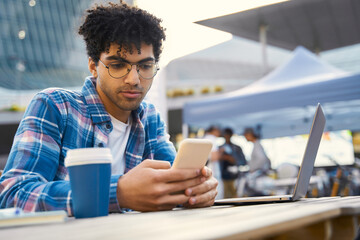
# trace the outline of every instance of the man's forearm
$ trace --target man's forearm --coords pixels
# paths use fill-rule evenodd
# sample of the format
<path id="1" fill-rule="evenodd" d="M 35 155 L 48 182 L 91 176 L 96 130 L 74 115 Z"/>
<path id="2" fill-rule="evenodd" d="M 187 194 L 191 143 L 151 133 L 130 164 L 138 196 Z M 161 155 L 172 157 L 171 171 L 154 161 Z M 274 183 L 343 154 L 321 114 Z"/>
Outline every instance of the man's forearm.
<path id="1" fill-rule="evenodd" d="M 47 182 L 43 177 L 38 174 L 18 169 L 12 169 L 2 175 L 0 187 L 0 208 L 17 207 L 21 208 L 27 211 L 40 211 L 63 210 L 67 212 L 69 216 L 72 216 L 72 201 L 69 181 L 59 181 Z"/>

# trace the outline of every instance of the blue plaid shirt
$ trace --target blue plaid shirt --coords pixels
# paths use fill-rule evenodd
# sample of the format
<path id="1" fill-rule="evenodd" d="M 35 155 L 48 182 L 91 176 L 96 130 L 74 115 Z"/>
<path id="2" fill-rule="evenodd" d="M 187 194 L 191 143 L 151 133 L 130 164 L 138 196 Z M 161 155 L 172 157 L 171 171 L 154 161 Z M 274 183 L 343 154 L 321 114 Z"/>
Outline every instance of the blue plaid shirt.
<path id="1" fill-rule="evenodd" d="M 69 149 L 94 147 L 106 147 L 108 142 L 108 136 L 112 129 L 111 120 L 95 89 L 96 80 L 92 77 L 87 77 L 81 92 L 76 92 L 55 88 L 47 89 L 37 94 L 29 105 L 19 126 L 14 141 L 4 172 L 0 179 L 0 208 L 19 207 L 27 211 L 66 210 L 69 216 L 73 215 L 71 188 L 67 177 L 68 172 L 64 164 L 64 160 Z M 172 163 L 176 153 L 173 145 L 169 140 L 164 124 L 154 106 L 143 101 L 138 109 L 132 112 L 132 126 L 125 152 L 126 164 L 125 173 L 146 159 L 166 160 Z M 116 196 L 117 181 L 121 175 L 111 176 L 109 212 L 121 212 Z"/>

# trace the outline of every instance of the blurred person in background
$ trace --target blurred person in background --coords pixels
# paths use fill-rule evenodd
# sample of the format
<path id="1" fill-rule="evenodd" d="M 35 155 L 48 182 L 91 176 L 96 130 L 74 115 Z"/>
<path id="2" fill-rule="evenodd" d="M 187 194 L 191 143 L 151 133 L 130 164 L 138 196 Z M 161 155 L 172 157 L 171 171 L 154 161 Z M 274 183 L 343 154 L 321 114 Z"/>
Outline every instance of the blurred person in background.
<path id="1" fill-rule="evenodd" d="M 221 172 L 219 160 L 220 158 L 219 146 L 218 148 L 217 140 L 221 135 L 221 131 L 219 127 L 215 126 L 210 126 L 210 127 L 206 129 L 204 137 L 204 139 L 208 139 L 212 142 L 213 146 L 210 153 L 208 163 L 207 161 L 207 166 L 212 170 L 214 178 L 216 178 L 219 183 L 220 183 L 217 188 L 217 189 L 218 195 L 217 193 L 216 199 L 220 199 L 223 198 L 223 184 L 221 184 L 222 179 L 221 176 Z"/>
<path id="2" fill-rule="evenodd" d="M 269 195 L 266 193 L 266 189 L 263 189 L 263 184 L 268 181 L 268 175 L 267 177 L 268 172 L 271 168 L 270 161 L 265 152 L 260 142 L 260 135 L 255 132 L 253 128 L 245 128 L 243 134 L 246 140 L 253 143 L 253 148 L 250 159 L 248 162 L 249 169 L 244 178 L 241 178 L 239 182 L 238 191 L 239 195 L 244 196 L 258 196 Z"/>
<path id="3" fill-rule="evenodd" d="M 220 146 L 220 163 L 222 180 L 224 187 L 224 198 L 230 198 L 237 197 L 237 190 L 235 184 L 235 180 L 237 179 L 239 172 L 238 166 L 245 165 L 247 164 L 246 159 L 244 155 L 241 147 L 235 144 L 230 140 L 233 135 L 233 130 L 230 128 L 225 128 L 223 131 L 223 136 L 225 139 L 225 143 Z"/>
<path id="4" fill-rule="evenodd" d="M 109 203 L 109 212 L 122 212 L 130 209 L 140 211 L 169 210 L 179 205 L 187 207 L 204 207 L 213 205 L 216 194 L 217 182 L 209 168 L 195 169 L 170 169 L 176 154 L 175 149 L 168 136 L 164 122 L 153 105 L 143 100 L 150 88 L 158 69 L 158 63 L 165 34 L 160 24 L 161 20 L 143 10 L 121 3 L 119 4 L 98 5 L 89 9 L 79 30 L 85 41 L 88 57 L 88 67 L 92 75 L 86 78 L 82 90 L 77 92 L 58 88 L 46 89 L 37 94 L 30 103 L 18 128 L 4 172 L 0 179 L 0 208 L 18 207 L 28 211 L 66 210 L 69 216 L 73 215 L 72 197 L 67 168 L 63 165 L 68 149 L 99 147 L 109 147 L 113 156 Z"/>
<path id="5" fill-rule="evenodd" d="M 267 156 L 261 144 L 260 143 L 260 138 L 259 134 L 255 132 L 253 128 L 245 128 L 243 134 L 247 141 L 252 142 L 253 144 L 253 149 L 251 155 L 250 161 L 248 162 L 249 168 L 249 172 L 251 173 L 258 172 L 262 174 L 267 172 L 271 168 L 271 164 L 270 160 Z"/>

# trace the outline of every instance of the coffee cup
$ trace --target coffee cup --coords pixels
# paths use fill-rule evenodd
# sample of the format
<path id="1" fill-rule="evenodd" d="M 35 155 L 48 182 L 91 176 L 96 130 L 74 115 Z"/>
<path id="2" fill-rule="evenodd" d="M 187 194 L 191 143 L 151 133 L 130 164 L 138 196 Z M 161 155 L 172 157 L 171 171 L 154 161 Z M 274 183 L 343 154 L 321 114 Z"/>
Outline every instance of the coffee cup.
<path id="1" fill-rule="evenodd" d="M 73 206 L 73 211 L 75 218 L 89 218 L 93 217 L 106 216 L 108 215 L 109 201 L 109 193 L 111 173 L 111 168 L 112 156 L 109 148 L 82 148 L 78 149 L 68 150 L 65 160 L 65 166 L 67 167 L 69 175 L 72 194 Z"/>

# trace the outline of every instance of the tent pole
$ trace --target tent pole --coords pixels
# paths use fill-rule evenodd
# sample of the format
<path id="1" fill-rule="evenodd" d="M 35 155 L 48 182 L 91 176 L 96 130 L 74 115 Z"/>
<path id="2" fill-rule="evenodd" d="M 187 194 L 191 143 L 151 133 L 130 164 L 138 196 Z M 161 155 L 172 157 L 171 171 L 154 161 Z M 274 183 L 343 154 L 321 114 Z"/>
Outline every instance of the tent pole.
<path id="1" fill-rule="evenodd" d="M 182 123 L 182 131 L 183 139 L 187 138 L 189 134 L 189 126 L 188 125 L 184 123 L 183 125 Z"/>
<path id="2" fill-rule="evenodd" d="M 262 53 L 263 67 L 263 72 L 264 76 L 266 74 L 268 70 L 267 53 L 267 25 L 265 24 L 261 24 L 259 28 L 259 37 L 262 49 Z"/>

